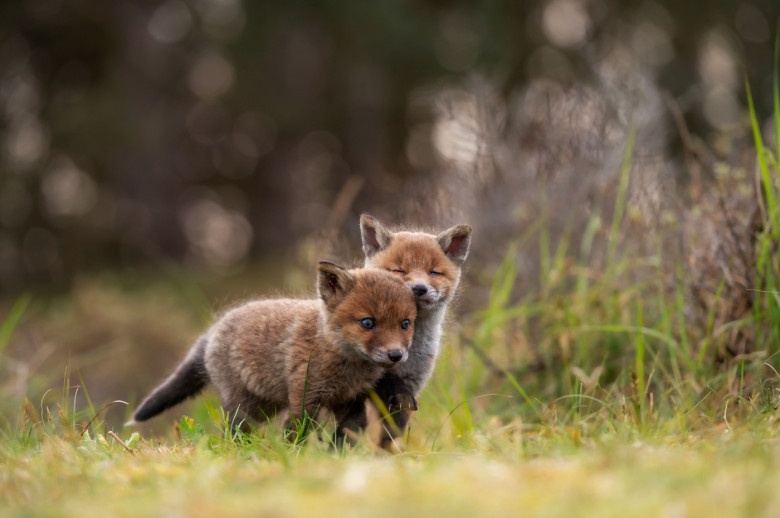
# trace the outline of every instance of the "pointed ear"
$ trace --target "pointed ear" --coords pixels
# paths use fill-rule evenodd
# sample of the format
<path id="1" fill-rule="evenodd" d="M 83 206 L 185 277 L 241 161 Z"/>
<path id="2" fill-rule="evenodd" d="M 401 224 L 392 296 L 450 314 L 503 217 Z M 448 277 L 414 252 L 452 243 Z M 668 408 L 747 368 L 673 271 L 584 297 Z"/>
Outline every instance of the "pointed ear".
<path id="1" fill-rule="evenodd" d="M 335 301 L 345 296 L 354 287 L 355 281 L 354 277 L 344 268 L 332 263 L 323 261 L 318 263 L 318 292 L 322 300 L 328 303 Z"/>
<path id="2" fill-rule="evenodd" d="M 470 226 L 466 225 L 458 225 L 438 234 L 437 239 L 443 251 L 453 262 L 459 266 L 466 260 L 469 250 L 472 230 Z"/>
<path id="3" fill-rule="evenodd" d="M 369 214 L 365 213 L 361 215 L 360 224 L 363 248 L 366 257 L 370 257 L 387 247 L 392 240 L 392 233 L 385 228 L 380 221 Z"/>

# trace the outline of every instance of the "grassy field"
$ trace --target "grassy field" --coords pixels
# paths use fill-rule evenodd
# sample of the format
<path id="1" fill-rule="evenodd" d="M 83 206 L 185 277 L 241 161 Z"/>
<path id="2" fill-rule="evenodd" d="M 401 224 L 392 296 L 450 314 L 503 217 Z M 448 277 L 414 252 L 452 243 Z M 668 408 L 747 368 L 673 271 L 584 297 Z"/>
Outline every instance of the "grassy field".
<path id="1" fill-rule="evenodd" d="M 510 512 L 536 516 L 775 516 L 780 502 L 778 491 L 780 451 L 776 404 L 708 392 L 678 409 L 671 394 L 664 411 L 648 407 L 640 418 L 627 395 L 597 401 L 587 396 L 562 398 L 545 406 L 538 417 L 506 386 L 497 390 L 502 396 L 474 395 L 454 404 L 439 375 L 437 384 L 427 392 L 407 440 L 405 453 L 394 455 L 374 451 L 365 440 L 346 453 L 332 450 L 326 441 L 313 439 L 301 446 L 288 445 L 277 431 L 266 427 L 235 442 L 222 439 L 206 405 L 200 404 L 196 421 L 184 419 L 172 435 L 156 440 L 142 439 L 126 430 L 110 436 L 103 424 L 93 423 L 85 433 L 66 411 L 37 422 L 36 408 L 25 409 L 26 419 L 0 441 L 0 506 L 3 516 L 296 516 L 314 514 L 350 516 L 503 516 Z M 440 364 L 441 371 L 457 372 L 457 362 L 451 355 Z"/>
<path id="2" fill-rule="evenodd" d="M 119 402 L 105 409 L 106 401 L 90 401 L 90 384 L 66 370 L 62 390 L 20 403 L 9 396 L 2 405 L 4 420 L 0 444 L 0 513 L 4 516 L 296 516 L 314 514 L 349 516 L 504 516 L 509 513 L 537 516 L 774 516 L 780 506 L 780 433 L 778 427 L 780 377 L 777 373 L 777 301 L 770 293 L 759 299 L 754 313 L 738 321 L 720 322 L 714 315 L 704 329 L 688 324 L 686 296 L 671 288 L 660 261 L 616 258 L 605 274 L 596 274 L 559 253 L 550 258 L 545 284 L 519 298 L 511 293 L 519 281 L 513 260 L 523 245 L 518 241 L 492 279 L 486 308 L 468 313 L 449 323 L 446 347 L 399 455 L 377 451 L 366 436 L 348 451 L 335 451 L 327 440 L 333 429 L 329 423 L 302 445 L 287 444 L 273 424 L 232 440 L 222 439 L 223 418 L 212 394 L 185 410 L 192 417 L 178 420 L 179 410 L 158 418 L 158 435 L 121 428 L 130 410 Z M 147 319 L 165 312 L 167 325 L 182 329 L 177 339 L 197 331 L 202 300 L 176 282 L 133 282 L 136 291 L 126 291 L 123 281 L 101 279 L 81 286 L 70 298 L 100 301 L 102 315 L 91 314 L 90 322 L 132 333 Z M 102 332 L 83 328 L 74 338 L 64 334 L 58 322 L 81 320 L 73 302 L 39 307 L 23 296 L 10 308 L 0 332 L 2 350 L 27 319 L 64 343 Z M 752 332 L 761 348 L 734 357 L 718 353 L 734 328 Z M 129 353 L 118 353 L 120 366 L 109 377 L 119 381 Z M 79 370 L 87 373 L 99 367 L 86 361 Z M 10 374 L 8 354 L 1 366 Z"/>
<path id="3" fill-rule="evenodd" d="M 365 452 L 351 452 L 341 455 L 314 447 L 291 449 L 283 446 L 209 448 L 206 444 L 139 444 L 132 455 L 113 441 L 48 437 L 31 452 L 3 445 L 2 499 L 4 516 L 221 516 L 244 515 L 273 516 L 328 515 L 355 516 L 503 516 L 510 513 L 538 516 L 775 516 L 780 500 L 778 495 L 780 447 L 772 417 L 765 418 L 681 434 L 641 433 L 631 425 L 579 434 L 565 426 L 529 431 L 519 425 L 499 426 L 483 422 L 466 447 L 461 441 L 443 444 L 437 451 L 411 449 L 403 455 L 383 456 Z"/>
<path id="4" fill-rule="evenodd" d="M 639 253 L 631 248 L 631 216 L 624 199 L 632 159 L 630 137 L 612 224 L 591 221 L 582 236 L 552 242 L 543 223 L 508 243 L 502 265 L 487 272 L 472 264 L 471 290 L 483 289 L 485 305 L 459 313 L 448 325 L 445 349 L 399 453 L 378 452 L 366 436 L 346 452 L 332 449 L 330 423 L 299 446 L 288 443 L 272 425 L 233 440 L 222 438 L 223 418 L 212 396 L 159 419 L 157 433 L 138 433 L 120 426 L 130 409 L 121 403 L 110 404 L 105 393 L 132 392 L 124 383 L 134 377 L 134 391 L 150 389 L 155 381 L 142 367 L 152 359 L 168 368 L 176 359 L 155 348 L 160 344 L 185 342 L 202 328 L 215 293 L 200 291 L 199 282 L 173 270 L 160 278 L 120 275 L 79 281 L 70 293 L 40 304 L 24 295 L 9 305 L 0 322 L 0 516 L 27 516 L 427 516 L 777 516 L 780 505 L 780 374 L 780 299 L 778 295 L 780 218 L 777 197 L 777 152 L 780 148 L 780 110 L 776 110 L 777 139 L 767 151 L 757 130 L 758 170 L 760 229 L 752 235 L 746 271 L 707 266 L 706 252 L 689 262 L 663 248 L 669 244 L 661 234 Z M 69 350 L 86 341 L 104 344 L 104 356 L 86 350 L 59 360 L 44 374 L 28 374 L 37 357 L 13 347 L 14 337 L 32 334 Z M 717 191 L 740 195 L 734 184 L 753 185 L 753 173 L 731 167 L 716 177 Z M 530 249 L 539 250 L 539 277 L 532 283 L 520 277 L 518 261 Z M 727 216 L 720 235 L 739 243 Z M 57 377 L 65 379 L 60 393 L 47 391 Z M 600 261 L 591 261 L 598 243 L 604 244 Z M 80 375 L 103 372 L 85 381 Z"/>

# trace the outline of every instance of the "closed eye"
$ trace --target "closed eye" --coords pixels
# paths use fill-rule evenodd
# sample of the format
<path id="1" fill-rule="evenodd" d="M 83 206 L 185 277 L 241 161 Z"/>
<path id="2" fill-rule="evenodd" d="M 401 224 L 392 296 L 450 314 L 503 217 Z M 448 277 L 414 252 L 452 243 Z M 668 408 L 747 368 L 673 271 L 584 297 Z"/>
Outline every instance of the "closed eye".
<path id="1" fill-rule="evenodd" d="M 404 270 L 396 268 L 397 269 L 391 269 L 390 271 L 394 273 L 402 274 L 406 274 L 407 272 Z"/>
<path id="2" fill-rule="evenodd" d="M 429 275 L 434 276 L 440 276 L 444 274 L 441 272 L 435 271 L 431 271 L 429 274 Z"/>

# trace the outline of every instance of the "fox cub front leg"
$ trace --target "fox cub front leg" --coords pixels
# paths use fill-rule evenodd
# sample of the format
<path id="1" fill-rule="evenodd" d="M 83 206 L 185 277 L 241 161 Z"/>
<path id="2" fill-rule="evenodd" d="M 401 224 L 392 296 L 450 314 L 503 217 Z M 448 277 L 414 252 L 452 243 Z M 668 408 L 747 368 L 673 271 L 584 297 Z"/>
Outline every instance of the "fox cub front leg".
<path id="1" fill-rule="evenodd" d="M 354 445 L 356 441 L 354 440 L 355 434 L 366 428 L 367 424 L 367 417 L 365 409 L 365 396 L 359 396 L 352 401 L 339 406 L 333 409 L 337 424 L 336 431 L 334 437 L 334 443 L 337 448 L 343 447 L 346 443 Z"/>
<path id="2" fill-rule="evenodd" d="M 395 438 L 404 433 L 411 417 L 411 412 L 418 410 L 418 403 L 415 396 L 400 377 L 388 371 L 379 381 L 374 388 L 378 396 L 387 409 L 387 414 L 382 416 L 383 429 L 380 444 L 384 449 L 391 449 L 395 442 Z"/>
<path id="3" fill-rule="evenodd" d="M 395 442 L 395 438 L 404 432 L 408 424 L 412 411 L 418 410 L 418 403 L 412 391 L 408 389 L 402 378 L 388 371 L 373 388 L 387 411 L 381 412 L 382 434 L 379 445 L 386 449 L 391 449 Z M 366 428 L 367 422 L 364 398 L 359 398 L 339 408 L 336 412 L 337 428 L 334 439 L 338 447 L 343 446 L 345 442 L 352 442 L 347 431 L 357 433 Z"/>
<path id="4" fill-rule="evenodd" d="M 375 388 L 378 395 L 386 407 L 389 413 L 395 413 L 401 411 L 418 411 L 418 403 L 414 394 L 407 386 L 402 378 L 392 373 L 388 372 L 380 379 Z"/>

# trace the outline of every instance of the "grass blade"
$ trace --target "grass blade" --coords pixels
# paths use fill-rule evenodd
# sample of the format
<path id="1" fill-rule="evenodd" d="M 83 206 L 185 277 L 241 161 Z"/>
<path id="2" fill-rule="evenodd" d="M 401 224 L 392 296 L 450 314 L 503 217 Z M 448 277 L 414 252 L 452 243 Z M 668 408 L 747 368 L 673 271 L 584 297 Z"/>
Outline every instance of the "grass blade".
<path id="1" fill-rule="evenodd" d="M 14 331 L 19 324 L 32 298 L 30 294 L 23 294 L 17 299 L 0 327 L 0 358 L 6 348 Z"/>
<path id="2" fill-rule="evenodd" d="M 776 34 L 774 54 L 775 54 L 773 88 L 774 124 L 775 122 L 775 156 L 780 160 L 780 20 L 779 18 Z"/>
<path id="3" fill-rule="evenodd" d="M 765 220 L 771 227 L 770 232 L 773 237 L 778 237 L 778 229 L 775 221 L 776 217 L 776 197 L 774 184 L 771 177 L 766 157 L 766 151 L 764 146 L 760 128 L 755 109 L 749 81 L 746 78 L 745 83 L 748 106 L 758 161 L 759 169 L 766 199 L 766 211 Z"/>

